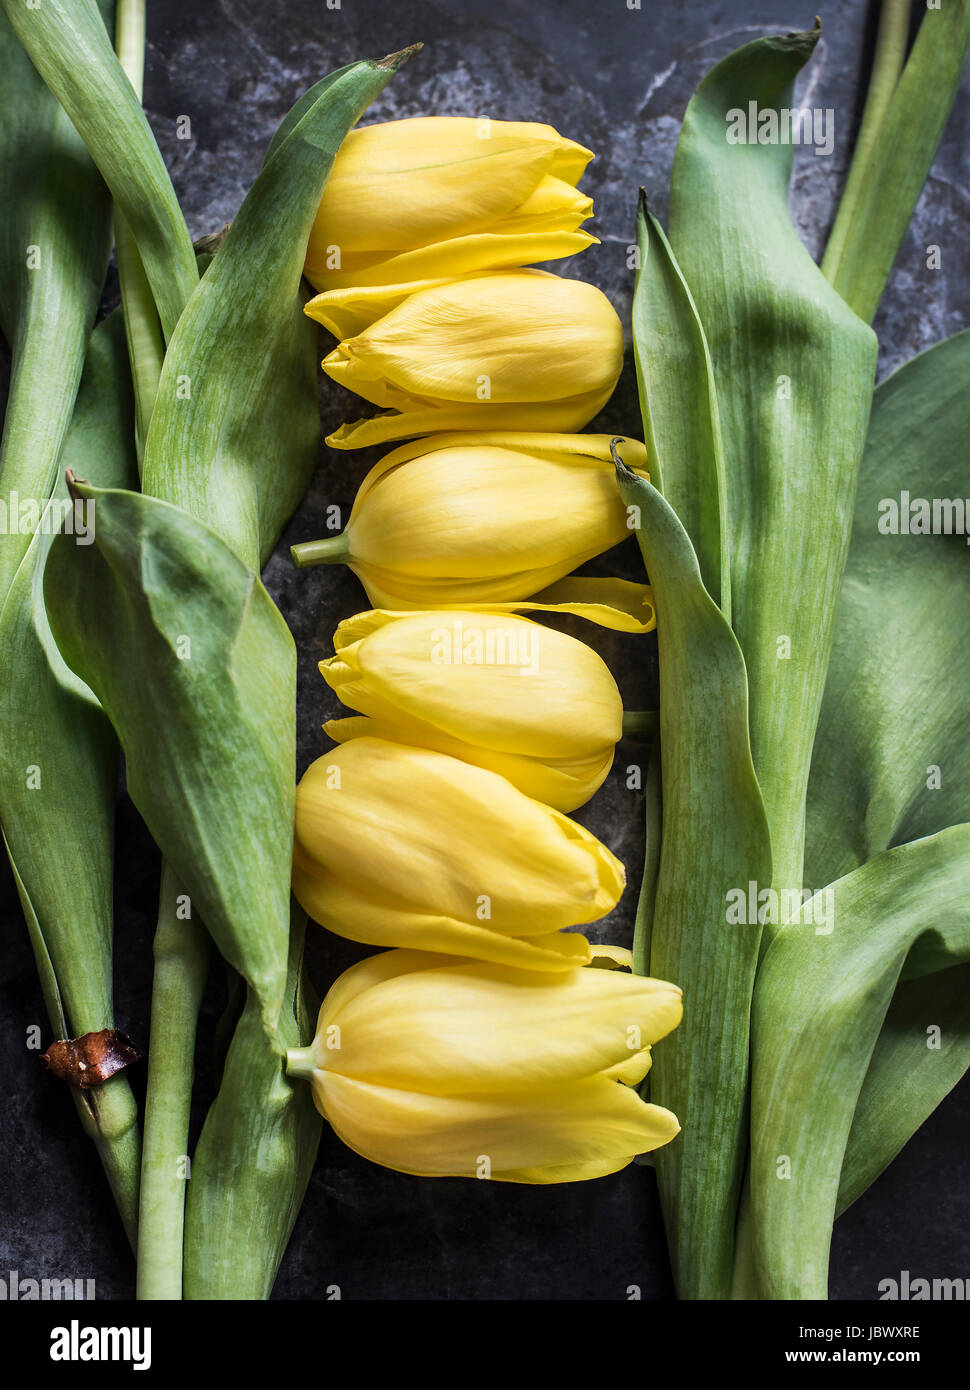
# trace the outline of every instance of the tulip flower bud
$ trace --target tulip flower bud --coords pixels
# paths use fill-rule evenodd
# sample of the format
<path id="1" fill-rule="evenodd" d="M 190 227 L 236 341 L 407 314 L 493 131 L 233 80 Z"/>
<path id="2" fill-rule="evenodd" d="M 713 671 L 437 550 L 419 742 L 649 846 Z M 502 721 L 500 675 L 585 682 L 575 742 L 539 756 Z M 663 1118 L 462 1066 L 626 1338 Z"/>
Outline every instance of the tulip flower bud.
<path id="1" fill-rule="evenodd" d="M 607 401 L 621 372 L 624 339 L 620 320 L 605 294 L 590 284 L 534 270 L 516 270 L 446 283 L 413 293 L 361 333 L 340 343 L 321 364 L 330 377 L 386 411 L 373 417 L 341 426 L 327 441 L 334 448 L 354 448 L 446 430 L 522 430 L 575 431 L 584 427 Z M 340 323 L 328 318 L 325 301 L 311 300 L 305 312 L 339 331 Z"/>
<path id="2" fill-rule="evenodd" d="M 304 910 L 334 933 L 360 942 L 460 954 L 528 969 L 557 970 L 585 964 L 591 956 L 586 937 L 560 929 L 600 919 L 616 905 L 626 880 L 621 863 L 590 832 L 558 812 L 524 795 L 498 774 L 432 750 L 363 737 L 351 740 L 314 762 L 297 787 L 293 891 Z"/>
<path id="3" fill-rule="evenodd" d="M 293 548 L 298 564 L 346 562 L 360 578 L 374 607 L 395 610 L 516 601 L 528 598 L 630 535 L 629 518 L 617 492 L 609 436 L 513 434 L 473 435 L 452 434 L 407 444 L 389 454 L 365 476 L 342 536 Z M 623 439 L 623 457 L 632 469 L 646 476 L 646 451 L 640 442 Z"/>
<path id="4" fill-rule="evenodd" d="M 521 617 L 460 610 L 441 610 L 405 615 L 376 611 L 363 613 L 341 623 L 334 637 L 335 657 L 320 663 L 322 675 L 344 703 L 367 717 L 332 720 L 323 727 L 336 742 L 368 735 L 434 749 L 501 774 L 527 795 L 563 811 L 571 811 L 592 797 L 607 775 L 622 728 L 622 700 L 609 670 L 595 651 L 581 641 Z"/>
<path id="5" fill-rule="evenodd" d="M 397 284 L 541 262 L 573 254 L 596 240 L 578 228 L 592 214 L 592 200 L 574 188 L 593 154 L 561 136 L 549 125 L 468 118 L 424 117 L 372 125 L 352 130 L 339 148 L 310 238 L 304 273 L 317 289 Z"/>
<path id="6" fill-rule="evenodd" d="M 288 1053 L 288 1073 L 310 1081 L 316 1106 L 346 1145 L 372 1161 L 413 1175 L 474 1177 L 539 1184 L 591 1179 L 620 1170 L 636 1155 L 667 1144 L 680 1130 L 670 1111 L 642 1101 L 634 1088 L 650 1068 L 650 1047 L 677 1026 L 681 1016 L 681 991 L 672 984 L 611 969 L 577 969 L 553 976 L 414 951 L 389 951 L 350 967 L 335 983 L 321 1007 L 314 1043 Z"/>

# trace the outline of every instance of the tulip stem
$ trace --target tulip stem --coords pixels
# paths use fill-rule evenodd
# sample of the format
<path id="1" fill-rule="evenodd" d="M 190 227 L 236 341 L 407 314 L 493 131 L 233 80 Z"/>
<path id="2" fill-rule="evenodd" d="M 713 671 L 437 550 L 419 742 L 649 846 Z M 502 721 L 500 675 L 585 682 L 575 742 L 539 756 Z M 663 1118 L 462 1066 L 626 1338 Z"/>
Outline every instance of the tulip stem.
<path id="1" fill-rule="evenodd" d="M 318 1069 L 313 1044 L 307 1046 L 288 1049 L 286 1055 L 286 1071 L 288 1076 L 295 1076 L 307 1081 L 311 1079 L 314 1073 Z"/>
<path id="2" fill-rule="evenodd" d="M 178 1300 L 182 1298 L 183 1234 L 186 1191 L 189 1172 L 187 1149 L 197 1021 L 208 969 L 209 941 L 202 924 L 182 915 L 183 892 L 168 864 L 163 863 L 157 928 L 154 943 L 155 963 L 152 996 L 148 1076 L 142 1164 L 138 1238 L 137 1296 L 139 1300 Z"/>
<path id="3" fill-rule="evenodd" d="M 622 736 L 627 737 L 640 737 L 651 739 L 656 736 L 658 729 L 658 711 L 647 710 L 649 711 L 624 711 L 622 718 Z"/>
<path id="4" fill-rule="evenodd" d="M 115 207 L 114 222 L 117 263 L 135 405 L 135 432 L 137 459 L 140 467 L 163 364 L 164 348 L 161 327 L 150 286 L 132 233 L 121 211 Z M 122 66 L 140 101 L 142 95 L 145 34 L 145 0 L 119 0 L 116 12 L 115 47 Z"/>
<path id="5" fill-rule="evenodd" d="M 908 38 L 909 0 L 883 0 L 866 103 L 851 163 L 842 196 L 821 264 L 822 271 L 832 283 L 836 282 L 870 172 L 870 167 L 879 136 L 879 130 L 888 109 L 903 68 Z"/>
<path id="6" fill-rule="evenodd" d="M 350 550 L 347 532 L 335 536 L 316 541 L 300 543 L 291 547 L 291 556 L 297 568 L 304 568 L 320 564 L 331 564 L 346 563 L 349 558 Z"/>

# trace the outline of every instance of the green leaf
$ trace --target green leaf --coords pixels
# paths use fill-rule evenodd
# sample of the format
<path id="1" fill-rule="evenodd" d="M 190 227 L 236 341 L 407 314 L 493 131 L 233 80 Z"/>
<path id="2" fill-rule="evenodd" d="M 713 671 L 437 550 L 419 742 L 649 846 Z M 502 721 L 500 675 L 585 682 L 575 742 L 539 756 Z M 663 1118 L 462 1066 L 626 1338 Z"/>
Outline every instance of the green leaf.
<path id="1" fill-rule="evenodd" d="M 175 503 L 204 520 L 253 568 L 266 559 L 304 492 L 316 462 L 319 440 L 319 414 L 316 391 L 317 326 L 303 314 L 302 272 L 308 238 L 330 168 L 343 137 L 408 55 L 357 63 L 324 80 L 294 108 L 218 252 L 192 298 L 167 352 L 146 447 L 143 490 Z"/>
<path id="2" fill-rule="evenodd" d="M 633 338 L 645 442 L 652 479 L 673 507 L 691 539 L 707 590 L 730 622 L 730 572 L 727 541 L 728 527 L 727 500 L 717 399 L 709 349 L 697 309 L 662 228 L 648 210 L 642 190 L 637 222 L 637 242 L 640 261 L 633 303 Z"/>
<path id="3" fill-rule="evenodd" d="M 294 703 L 295 649 L 286 625 L 256 576 L 201 522 L 169 504 L 128 492 L 103 490 L 76 483 L 77 495 L 95 502 L 96 543 L 81 551 L 66 536 L 55 539 L 46 570 L 45 596 L 54 634 L 67 662 L 94 690 L 117 732 L 125 754 L 128 789 L 156 841 L 226 959 L 249 981 L 271 1025 L 282 1004 L 286 969 L 295 763 Z"/>
<path id="4" fill-rule="evenodd" d="M 970 4 L 965 0 L 948 0 L 942 4 L 926 7 L 913 49 L 871 140 L 871 146 L 863 152 L 863 174 L 848 189 L 821 266 L 825 274 L 849 305 L 867 322 L 874 317 L 898 251 L 930 170 L 957 92 L 970 48 Z"/>
<path id="5" fill-rule="evenodd" d="M 966 382 L 970 373 L 970 330 L 942 342 L 909 362 L 877 389 L 861 473 L 850 552 L 837 614 L 834 644 L 812 764 L 808 806 L 807 864 L 810 882 L 827 883 L 892 846 L 970 819 L 970 656 L 964 639 L 970 601 L 970 547 L 964 534 L 887 534 L 879 528 L 893 525 L 892 502 L 898 515 L 900 499 L 959 499 L 962 511 L 968 494 Z"/>
<path id="6" fill-rule="evenodd" d="M 40 75 L 61 104 L 96 163 L 135 240 L 156 303 L 166 339 L 170 338 L 181 312 L 198 280 L 192 243 L 157 144 L 134 91 L 117 58 L 94 0 L 45 0 L 33 7 L 20 0 L 0 0 L 6 15 Z"/>
<path id="7" fill-rule="evenodd" d="M 970 959 L 970 826 L 962 825 L 890 850 L 835 882 L 824 910 L 818 897 L 778 931 L 763 959 L 755 992 L 753 1027 L 751 1202 L 748 1210 L 754 1271 L 760 1297 L 774 1299 L 826 1298 L 829 1245 L 839 1195 L 843 1161 L 857 1103 L 897 985 L 924 980 Z M 926 1027 L 938 1021 L 935 1008 L 923 1012 L 924 1046 Z M 788 1179 L 778 1172 L 783 1159 L 791 1163 Z M 933 1053 L 946 1071 L 946 1054 Z"/>
<path id="8" fill-rule="evenodd" d="M 954 534 L 882 534 L 880 516 L 892 517 L 884 502 L 907 492 L 911 498 L 966 498 L 966 381 L 970 368 L 970 332 L 961 333 L 912 360 L 877 389 L 862 468 L 854 527 L 809 783 L 807 865 L 810 882 L 831 881 L 893 846 L 970 820 L 970 662 L 963 635 L 970 598 L 970 555 L 965 536 Z M 964 968 L 906 986 L 890 1010 L 867 1073 L 843 1164 L 840 1210 L 850 1203 L 885 1167 L 970 1065 L 969 972 Z M 941 1050 L 927 1049 L 925 1028 L 930 1021 L 942 1028 Z"/>
<path id="9" fill-rule="evenodd" d="M 276 1031 L 265 1030 L 251 994 L 233 1034 L 217 1098 L 208 1113 L 193 1161 L 192 1180 L 188 1188 L 185 1243 L 184 1298 L 193 1300 L 268 1299 L 312 1172 L 322 1126 L 309 1086 L 291 1083 L 285 1076 L 286 1049 L 308 1044 L 313 1038 L 315 1015 L 306 1004 L 302 979 L 302 951 L 306 917 L 294 902 L 285 1002 Z"/>
<path id="10" fill-rule="evenodd" d="M 650 1080 L 650 1099 L 675 1111 L 683 1126 L 683 1133 L 655 1156 L 676 1284 L 681 1298 L 724 1298 L 730 1288 L 735 1223 L 747 1142 L 748 1021 L 761 935 L 759 923 L 728 924 L 729 892 L 771 882 L 770 844 L 763 803 L 752 765 L 748 733 L 747 689 L 743 659 L 732 630 L 705 588 L 690 541 L 669 504 L 651 484 L 622 469 L 619 489 L 626 505 L 639 508 L 638 538 L 655 596 L 660 667 L 660 743 L 662 767 L 662 836 L 650 947 L 650 975 L 677 983 L 684 989 L 684 1022 L 655 1054 Z M 642 945 L 635 941 L 634 958 L 642 959 Z"/>
<path id="11" fill-rule="evenodd" d="M 0 530 L 0 605 L 29 546 L 32 527 L 18 525 L 21 507 L 44 506 L 54 487 L 59 453 L 69 424 L 110 252 L 110 207 L 106 188 L 66 114 L 41 81 L 8 21 L 0 14 L 0 87 L 4 95 L 4 116 L 0 132 L 0 325 L 12 353 L 12 373 L 0 455 L 0 498 L 6 523 Z"/>
<path id="12" fill-rule="evenodd" d="M 950 1090 L 958 1083 L 970 1064 L 970 965 L 961 965 L 899 986 L 894 996 L 875 1047 L 857 1103 L 843 1160 L 836 1214 L 845 1210 L 883 1171 Z M 929 1029 L 940 1030 L 931 1038 Z"/>
<path id="13" fill-rule="evenodd" d="M 60 1038 L 113 1026 L 112 981 L 114 811 L 118 758 L 117 740 L 91 692 L 64 663 L 49 628 L 42 592 L 44 566 L 53 538 L 53 525 L 72 507 L 65 483 L 60 481 L 41 528 L 32 538 L 0 613 L 0 644 L 5 654 L 4 678 L 0 683 L 0 820 L 39 970 L 50 1020 Z M 75 412 L 61 456 L 64 463 L 109 485 L 125 485 L 134 473 L 130 386 L 121 318 L 116 313 L 92 334 Z M 136 1107 L 125 1076 L 119 1075 L 103 1086 L 74 1096 L 86 1128 L 95 1140 L 131 1238 L 136 1225 L 139 1148 Z M 83 550 L 90 534 L 75 527 L 76 513 L 69 517 L 73 534 L 61 538 L 64 545 Z M 81 518 L 85 530 L 93 518 Z"/>
<path id="14" fill-rule="evenodd" d="M 671 190 L 670 239 L 706 332 L 714 368 L 723 440 L 731 539 L 731 611 L 750 681 L 751 745 L 771 828 L 776 879 L 780 887 L 797 887 L 802 881 L 805 788 L 831 641 L 833 619 L 848 543 L 858 467 L 864 441 L 876 358 L 876 339 L 826 282 L 800 241 L 788 215 L 787 198 L 793 145 L 730 143 L 731 112 L 747 113 L 750 101 L 762 112 L 792 108 L 794 79 L 816 45 L 817 32 L 756 40 L 726 58 L 701 82 L 688 107 L 676 153 Z"/>

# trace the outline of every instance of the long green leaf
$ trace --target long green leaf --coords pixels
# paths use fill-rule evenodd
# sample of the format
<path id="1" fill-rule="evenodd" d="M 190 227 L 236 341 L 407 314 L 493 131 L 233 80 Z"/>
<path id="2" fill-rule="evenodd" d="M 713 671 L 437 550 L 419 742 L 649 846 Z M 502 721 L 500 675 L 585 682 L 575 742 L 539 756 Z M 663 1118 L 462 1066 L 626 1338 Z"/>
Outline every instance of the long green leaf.
<path id="1" fill-rule="evenodd" d="M 733 1261 L 734 1229 L 746 1148 L 749 1012 L 761 937 L 759 922 L 729 924 L 729 892 L 771 880 L 770 844 L 763 803 L 752 765 L 748 733 L 747 685 L 742 655 L 731 629 L 705 588 L 689 538 L 669 504 L 651 484 L 622 469 L 619 486 L 626 506 L 639 508 L 638 538 L 654 592 L 660 660 L 660 742 L 662 766 L 662 839 L 650 945 L 650 974 L 677 982 L 684 989 L 685 1021 L 655 1059 L 650 1079 L 650 1099 L 675 1111 L 682 1123 L 683 1133 L 655 1157 L 675 1279 L 682 1298 L 727 1297 Z"/>
<path id="2" fill-rule="evenodd" d="M 913 523 L 906 503 L 924 499 L 931 526 L 934 500 L 959 499 L 957 508 L 937 509 L 940 522 L 959 525 L 959 514 L 969 512 L 967 442 L 970 419 L 966 390 L 970 372 L 970 330 L 929 349 L 896 372 L 876 391 L 861 475 L 845 581 L 838 606 L 834 644 L 812 764 L 808 805 L 807 865 L 810 883 L 830 882 L 894 844 L 921 837 L 970 818 L 970 660 L 964 635 L 970 603 L 970 546 L 961 532 L 891 534 L 902 509 L 907 527 Z"/>
<path id="3" fill-rule="evenodd" d="M 293 696 L 295 649 L 284 621 L 257 578 L 210 529 L 175 506 L 129 492 L 100 490 L 77 482 L 76 494 L 94 503 L 97 521 L 95 543 L 82 551 L 62 535 L 53 544 L 46 571 L 45 596 L 54 634 L 67 662 L 90 685 L 118 733 L 125 755 L 129 793 L 226 959 L 249 981 L 271 1025 L 282 1004 L 286 968 L 295 762 Z"/>
<path id="4" fill-rule="evenodd" d="M 0 136 L 0 323 L 12 353 L 12 374 L 0 454 L 0 495 L 5 523 L 0 530 L 0 605 L 29 546 L 31 535 L 30 514 L 47 502 L 53 489 L 59 454 L 71 416 L 110 251 L 110 210 L 107 190 L 67 115 L 42 83 L 8 21 L 0 14 L 0 86 L 5 107 Z"/>
<path id="5" fill-rule="evenodd" d="M 940 5 L 926 6 L 916 41 L 868 150 L 863 151 L 863 175 L 847 193 L 846 207 L 841 209 L 822 262 L 823 272 L 850 306 L 867 322 L 874 317 L 900 246 L 935 157 L 965 67 L 970 46 L 970 0 L 947 0 Z"/>
<path id="6" fill-rule="evenodd" d="M 154 296 L 165 335 L 168 339 L 198 279 L 192 243 L 158 147 L 138 99 L 120 63 L 94 0 L 45 0 L 33 7 L 20 0 L 0 0 L 6 15 L 35 66 L 75 126 L 100 171 L 133 236 Z"/>
<path id="7" fill-rule="evenodd" d="M 747 113 L 752 102 L 764 113 L 793 108 L 793 81 L 815 46 L 818 32 L 757 40 L 727 57 L 701 82 L 688 105 L 674 163 L 670 211 L 670 240 L 703 322 L 713 362 L 724 448 L 730 522 L 732 619 L 748 668 L 753 759 L 767 805 L 778 888 L 798 888 L 802 880 L 805 788 L 831 642 L 832 620 L 843 569 L 875 367 L 876 339 L 829 286 L 798 238 L 787 211 L 787 194 L 793 151 L 791 144 L 730 143 L 731 112 Z"/>
<path id="8" fill-rule="evenodd" d="M 807 862 L 810 883 L 832 881 L 891 846 L 970 820 L 970 664 L 963 633 L 970 604 L 970 551 L 962 534 L 883 534 L 878 525 L 905 491 L 912 499 L 959 498 L 966 509 L 967 378 L 970 374 L 970 331 L 935 346 L 903 367 L 876 390 L 856 506 L 855 522 L 809 784 Z M 850 1203 L 883 1169 L 970 1065 L 969 972 L 960 968 L 943 977 L 910 983 L 892 1007 L 874 1052 L 856 1110 L 843 1166 L 840 1210 Z M 941 1028 L 941 1050 L 926 1049 L 923 1019 Z"/>
<path id="9" fill-rule="evenodd" d="M 642 191 L 637 223 L 637 240 L 640 262 L 633 303 L 633 339 L 645 441 L 652 480 L 667 498 L 691 538 L 707 590 L 730 622 L 730 567 L 728 561 L 728 509 L 717 398 L 709 349 L 697 309 L 662 228 L 648 210 Z"/>
<path id="10" fill-rule="evenodd" d="M 49 628 L 42 592 L 44 566 L 53 538 L 52 525 L 71 504 L 62 479 L 41 529 L 33 536 L 0 613 L 0 643 L 6 656 L 0 698 L 0 815 L 53 1026 L 61 1038 L 113 1026 L 112 981 L 114 811 L 118 757 L 116 736 L 92 694 L 63 661 Z M 60 460 L 112 486 L 130 482 L 134 471 L 130 386 L 120 314 L 112 316 L 93 333 L 76 408 Z M 125 1077 L 119 1075 L 101 1087 L 74 1096 L 86 1127 L 96 1142 L 131 1238 L 136 1224 L 139 1145 L 135 1104 Z M 84 549 L 90 532 L 62 538 L 65 545 Z M 95 522 L 90 514 L 82 519 L 85 530 Z"/>
<path id="11" fill-rule="evenodd" d="M 188 1193 L 186 1220 L 184 1298 L 192 1300 L 267 1299 L 303 1199 L 316 1156 L 322 1126 L 308 1086 L 293 1086 L 284 1075 L 286 1050 L 312 1041 L 316 1015 L 303 996 L 302 953 L 306 917 L 294 902 L 285 1002 L 277 1029 L 268 1034 L 261 1025 L 253 995 L 248 996 L 231 1041 L 218 1096 L 210 1110 L 193 1160 L 194 1172 Z"/>
<path id="12" fill-rule="evenodd" d="M 888 1011 L 870 1062 L 856 1107 L 842 1165 L 836 1214 L 845 1210 L 879 1176 L 949 1091 L 958 1083 L 970 1064 L 970 965 L 961 965 L 899 986 Z"/>
<path id="13" fill-rule="evenodd" d="M 772 1299 L 825 1299 L 831 1229 L 838 1202 L 844 1157 L 857 1102 L 897 984 L 924 979 L 970 959 L 970 825 L 961 825 L 886 852 L 836 882 L 823 909 L 817 898 L 778 932 L 767 951 L 758 975 L 753 1018 L 751 1202 L 748 1211 L 755 1282 L 760 1296 Z M 937 1023 L 935 1010 L 925 1011 L 922 1021 L 924 1047 L 927 1028 Z M 946 1055 L 935 1053 L 946 1069 Z"/>

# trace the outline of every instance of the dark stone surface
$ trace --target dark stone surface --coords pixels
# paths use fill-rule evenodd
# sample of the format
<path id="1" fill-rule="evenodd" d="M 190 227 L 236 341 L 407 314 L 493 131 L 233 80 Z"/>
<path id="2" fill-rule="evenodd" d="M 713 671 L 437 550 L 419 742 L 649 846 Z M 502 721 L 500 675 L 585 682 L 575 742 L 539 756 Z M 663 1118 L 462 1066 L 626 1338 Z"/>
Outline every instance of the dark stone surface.
<path id="1" fill-rule="evenodd" d="M 692 88 L 715 59 L 759 33 L 811 27 L 813 8 L 754 0 L 644 1 L 638 12 L 619 0 L 350 0 L 334 11 L 317 0 L 289 0 L 285 8 L 244 0 L 203 7 L 182 0 L 150 0 L 146 106 L 195 237 L 233 217 L 279 120 L 305 87 L 340 63 L 423 39 L 427 47 L 374 105 L 368 120 L 434 113 L 545 120 L 597 151 L 585 185 L 596 199 L 596 230 L 603 244 L 560 269 L 599 283 L 626 319 L 633 279 L 626 267 L 637 189 L 643 183 L 661 217 L 680 119 Z M 624 1299 L 636 1284 L 646 1299 L 668 1298 L 671 1288 L 653 1176 L 639 1167 L 594 1183 L 541 1190 L 473 1182 L 415 1180 L 368 1165 L 328 1135 L 276 1288 L 278 1299 L 322 1298 L 333 1283 L 349 1298 Z M 0 1272 L 95 1278 L 101 1299 L 132 1296 L 132 1266 L 93 1152 L 79 1132 L 68 1097 L 23 1048 L 24 1029 L 44 1019 L 39 989 L 4 863 L 4 950 L 0 976 L 0 1064 L 8 1086 L 0 1132 L 3 1185 Z M 970 1262 L 970 1162 L 966 1147 L 970 1087 L 965 1083 L 945 1102 L 891 1168 L 836 1226 L 832 1268 L 833 1298 L 871 1299 L 879 1280 L 904 1268 L 937 1277 L 962 1275 Z M 966 87 L 876 319 L 884 373 L 968 321 Z M 319 726 L 337 707 L 315 671 L 337 621 L 364 606 L 364 595 L 350 572 L 326 569 L 297 574 L 288 563 L 287 544 L 321 534 L 325 505 L 350 506 L 358 481 L 376 454 L 329 456 L 323 450 L 320 472 L 265 575 L 292 628 L 300 651 L 300 770 L 326 746 Z M 831 159 L 799 151 L 791 200 L 797 224 L 813 253 L 824 244 L 861 107 L 876 6 L 845 0 L 824 9 L 825 33 L 801 88 L 801 99 L 835 111 L 836 143 Z M 122 800 L 118 836 L 117 1023 L 141 1042 L 146 1038 L 157 857 L 136 813 Z M 600 934 L 628 943 L 639 874 L 640 798 L 625 789 L 624 770 L 645 751 L 632 742 L 623 746 L 610 780 L 581 816 L 626 862 L 631 887 Z M 574 627 L 597 645 L 617 673 L 628 707 L 647 707 L 655 701 L 654 642 Z M 311 968 L 321 988 L 361 953 L 358 948 L 316 933 Z M 630 371 L 599 425 L 631 434 L 639 425 Z M 592 569 L 637 577 L 639 560 L 631 542 Z M 200 1046 L 200 1091 L 206 1091 L 217 998 L 207 1006 Z M 335 423 L 349 414 L 350 400 L 328 383 L 320 388 L 325 421 Z M 943 247 L 943 270 L 925 271 L 923 247 Z M 191 140 L 176 139 L 176 118 L 191 119 Z"/>

